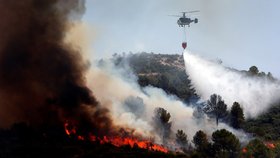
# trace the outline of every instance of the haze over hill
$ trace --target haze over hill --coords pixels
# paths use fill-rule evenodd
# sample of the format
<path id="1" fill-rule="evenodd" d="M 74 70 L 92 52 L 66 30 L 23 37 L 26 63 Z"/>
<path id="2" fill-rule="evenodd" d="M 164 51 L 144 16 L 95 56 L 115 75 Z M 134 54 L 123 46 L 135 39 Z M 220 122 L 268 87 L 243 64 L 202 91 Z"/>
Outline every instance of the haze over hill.
<path id="1" fill-rule="evenodd" d="M 175 95 L 183 100 L 189 99 L 190 97 L 194 96 L 194 92 L 189 85 L 190 81 L 186 75 L 185 66 L 182 56 L 180 55 L 155 54 L 142 52 L 142 53 L 123 55 L 114 55 L 115 64 L 119 65 L 123 63 L 128 63 L 129 66 L 138 77 L 138 82 L 142 87 L 150 85 L 156 87 L 164 89 L 168 93 Z"/>
<path id="2" fill-rule="evenodd" d="M 195 101 L 199 98 L 195 93 L 195 88 L 192 88 L 190 79 L 185 72 L 185 68 L 183 59 L 182 55 L 178 55 L 174 54 L 172 55 L 160 54 L 149 53 L 141 52 L 143 53 L 131 54 L 126 54 L 119 55 L 115 54 L 113 58 L 115 62 L 115 64 L 119 66 L 127 62 L 129 66 L 134 72 L 138 77 L 138 83 L 143 87 L 150 85 L 161 88 L 168 93 L 178 96 L 181 99 L 187 102 L 191 102 Z M 258 118 L 247 120 L 249 121 L 244 127 L 247 131 L 254 133 L 267 139 L 279 139 L 280 137 L 277 131 L 280 130 L 279 118 L 280 114 L 279 110 L 280 108 L 279 104 L 271 104 L 271 108 L 267 107 L 267 112 L 262 114 Z M 266 79 L 273 83 L 274 82 L 279 82 L 270 72 L 266 73 L 259 70 L 256 66 L 252 66 L 246 70 L 238 70 L 231 68 L 227 69 L 233 73 L 237 73 L 242 74 L 248 78 L 262 79 Z M 207 81 L 209 78 L 209 76 L 204 76 L 200 73 L 199 77 L 203 78 Z M 214 65 L 216 64 L 220 65 L 221 61 L 212 61 Z M 267 92 L 263 91 L 265 96 Z M 257 103 L 259 106 L 263 106 L 261 104 Z M 245 100 L 249 98 L 244 97 Z M 266 121 L 260 121 L 262 120 L 268 120 Z M 220 94 L 223 96 L 223 93 Z M 264 123 L 264 126 L 261 125 Z"/>
<path id="3" fill-rule="evenodd" d="M 190 87 L 192 87 L 190 83 L 191 82 L 186 72 L 184 60 L 182 55 L 176 54 L 158 54 L 142 52 L 143 53 L 139 53 L 133 54 L 132 53 L 126 54 L 115 54 L 112 59 L 115 60 L 115 64 L 118 65 L 125 63 L 128 63 L 129 66 L 138 77 L 138 81 L 141 86 L 145 86 L 150 85 L 164 89 L 168 93 L 174 94 L 183 100 L 187 99 L 195 95 L 194 89 Z M 241 73 L 248 76 L 253 76 L 251 75 L 257 76 L 260 78 L 266 78 L 273 81 L 276 80 L 270 72 L 266 73 L 253 66 L 245 70 L 239 70 L 232 68 L 226 68 L 233 72 Z M 218 65 L 223 62 L 220 60 L 212 60 L 213 63 Z M 203 70 L 202 74 L 203 73 L 208 70 Z M 205 80 L 207 80 L 207 76 L 205 76 Z M 201 74 L 198 71 L 197 74 Z"/>

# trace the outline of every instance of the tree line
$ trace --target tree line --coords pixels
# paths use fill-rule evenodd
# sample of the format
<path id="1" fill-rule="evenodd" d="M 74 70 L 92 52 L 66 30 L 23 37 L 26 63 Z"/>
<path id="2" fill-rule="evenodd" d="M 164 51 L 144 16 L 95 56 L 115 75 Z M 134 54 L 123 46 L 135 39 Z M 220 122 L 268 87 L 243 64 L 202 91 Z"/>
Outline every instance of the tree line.
<path id="1" fill-rule="evenodd" d="M 280 157 L 280 147 L 274 150 L 270 150 L 269 147 L 264 144 L 264 142 L 259 139 L 252 139 L 246 146 L 241 144 L 238 138 L 231 132 L 225 129 L 215 130 L 210 137 L 202 130 L 197 131 L 191 140 L 189 140 L 187 135 L 182 129 L 178 129 L 175 135 L 175 140 L 176 144 L 180 149 L 182 151 L 191 157 L 206 158 L 204 157 L 213 158 L 221 158 L 219 157 L 228 158 L 242 157 L 247 158 L 248 157 L 261 158 Z M 221 96 L 216 94 L 212 94 L 209 99 L 203 107 L 198 106 L 193 115 L 197 120 L 202 119 L 206 115 L 211 118 L 214 118 L 217 127 L 221 121 L 228 124 L 235 129 L 240 129 L 243 127 L 245 119 L 242 107 L 238 102 L 234 102 L 229 111 L 227 111 L 227 106 Z M 153 118 L 155 125 L 155 127 L 162 139 L 164 145 L 168 144 L 168 141 L 171 137 L 172 132 L 171 130 L 172 122 L 170 121 L 171 115 L 168 111 L 163 108 L 156 108 L 155 113 Z"/>

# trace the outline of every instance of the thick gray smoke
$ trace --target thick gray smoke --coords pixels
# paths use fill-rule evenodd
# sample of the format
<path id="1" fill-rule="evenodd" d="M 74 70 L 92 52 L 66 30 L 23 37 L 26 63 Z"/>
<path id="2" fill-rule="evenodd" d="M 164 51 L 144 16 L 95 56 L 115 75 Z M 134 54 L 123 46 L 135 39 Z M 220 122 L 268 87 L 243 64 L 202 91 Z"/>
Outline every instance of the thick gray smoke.
<path id="1" fill-rule="evenodd" d="M 127 112 L 135 113 L 134 114 L 135 116 L 139 118 L 140 117 L 145 113 L 145 109 L 144 106 L 145 106 L 142 98 L 138 97 L 135 97 L 131 96 L 127 98 L 124 102 L 124 107 Z"/>
<path id="2" fill-rule="evenodd" d="M 192 85 L 195 89 L 198 95 L 204 100 L 209 99 L 209 96 L 215 93 L 221 95 L 229 108 L 236 101 L 240 103 L 243 107 L 245 112 L 245 117 L 255 117 L 263 112 L 269 108 L 275 102 L 279 101 L 280 97 L 280 84 L 276 81 L 272 81 L 265 77 L 253 77 L 232 69 L 225 67 L 219 63 L 207 60 L 202 58 L 187 51 L 183 53 L 187 72 L 191 80 Z"/>
<path id="3" fill-rule="evenodd" d="M 47 124 L 61 126 L 67 121 L 77 125 L 80 133 L 87 133 L 90 131 L 97 131 L 93 134 L 99 135 L 107 134 L 111 126 L 110 118 L 107 116 L 108 110 L 101 107 L 90 90 L 85 84 L 84 75 L 88 67 L 88 63 L 84 59 L 81 51 L 70 40 L 68 34 L 74 23 L 78 22 L 85 11 L 85 0 L 26 0 L 22 1 L 16 0 L 0 0 L 0 69 L 0 127 L 8 127 L 14 123 L 23 122 L 33 125 Z M 88 113 L 88 109 L 91 109 L 91 113 Z"/>

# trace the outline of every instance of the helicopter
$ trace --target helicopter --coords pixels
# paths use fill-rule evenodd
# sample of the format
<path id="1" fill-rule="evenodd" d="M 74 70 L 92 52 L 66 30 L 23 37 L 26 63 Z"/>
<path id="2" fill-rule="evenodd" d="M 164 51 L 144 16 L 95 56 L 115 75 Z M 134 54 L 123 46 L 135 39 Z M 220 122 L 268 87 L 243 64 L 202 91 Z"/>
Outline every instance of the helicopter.
<path id="1" fill-rule="evenodd" d="M 198 19 L 197 18 L 193 19 L 190 18 L 185 15 L 188 13 L 200 12 L 196 10 L 197 11 L 182 12 L 180 13 L 184 14 L 182 16 L 178 15 L 172 15 L 170 16 L 180 17 L 177 21 L 177 25 L 178 23 L 179 27 L 185 27 L 187 25 L 189 27 L 190 27 L 190 23 L 195 22 L 193 23 L 198 23 Z"/>
<path id="2" fill-rule="evenodd" d="M 198 19 L 197 18 L 193 19 L 190 18 L 186 16 L 187 13 L 191 13 L 200 12 L 197 10 L 194 11 L 182 12 L 180 13 L 184 14 L 182 16 L 178 15 L 169 15 L 172 16 L 179 17 L 178 21 L 177 19 L 177 25 L 178 23 L 179 27 L 183 27 L 184 33 L 184 41 L 182 43 L 182 48 L 185 50 L 187 48 L 186 35 L 186 30 L 185 26 L 188 25 L 186 26 L 190 27 L 190 23 L 195 22 L 193 23 L 198 23 Z"/>

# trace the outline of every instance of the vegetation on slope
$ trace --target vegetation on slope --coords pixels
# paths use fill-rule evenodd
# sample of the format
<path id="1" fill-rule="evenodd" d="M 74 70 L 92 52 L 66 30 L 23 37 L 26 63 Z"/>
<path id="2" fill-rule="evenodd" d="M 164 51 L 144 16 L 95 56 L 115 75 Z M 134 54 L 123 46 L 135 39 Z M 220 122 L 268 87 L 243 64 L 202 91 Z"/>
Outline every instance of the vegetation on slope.
<path id="1" fill-rule="evenodd" d="M 113 59 L 117 65 L 124 61 L 128 62 L 129 65 L 134 72 L 138 77 L 138 82 L 141 86 L 145 86 L 149 85 L 161 88 L 170 94 L 174 94 L 184 101 L 190 100 L 192 98 L 197 98 L 194 90 L 190 86 L 190 81 L 185 71 L 184 61 L 182 56 L 177 54 L 172 55 L 148 53 L 142 52 L 143 53 L 131 54 L 124 54 L 120 55 L 116 54 L 114 55 Z M 268 109 L 270 110 L 257 118 L 253 119 L 247 119 L 244 124 L 243 127 L 246 131 L 266 140 L 280 140 L 280 103 Z M 254 77 L 259 77 L 266 78 L 273 81 L 277 81 L 277 79 L 273 77 L 269 71 L 267 74 L 261 71 L 255 66 L 251 66 L 247 71 L 245 70 L 240 71 L 233 69 L 232 70 L 243 73 L 249 76 Z"/>
<path id="2" fill-rule="evenodd" d="M 161 88 L 165 91 L 170 94 L 176 95 L 178 97 L 183 100 L 187 100 L 191 98 L 196 97 L 194 91 L 190 86 L 190 81 L 187 76 L 185 71 L 185 67 L 182 55 L 175 54 L 171 55 L 163 54 L 159 54 L 147 53 L 143 52 L 143 53 L 124 55 L 126 54 L 120 55 L 115 54 L 113 58 L 117 66 L 124 61 L 128 63 L 131 68 L 138 77 L 138 82 L 140 86 L 146 86 L 150 85 L 156 87 Z"/>
<path id="3" fill-rule="evenodd" d="M 272 107 L 265 113 L 256 118 L 252 119 L 248 119 L 245 123 L 244 128 L 247 132 L 252 133 L 265 139 L 266 140 L 279 140 L 280 138 L 280 104 L 279 104 Z"/>

